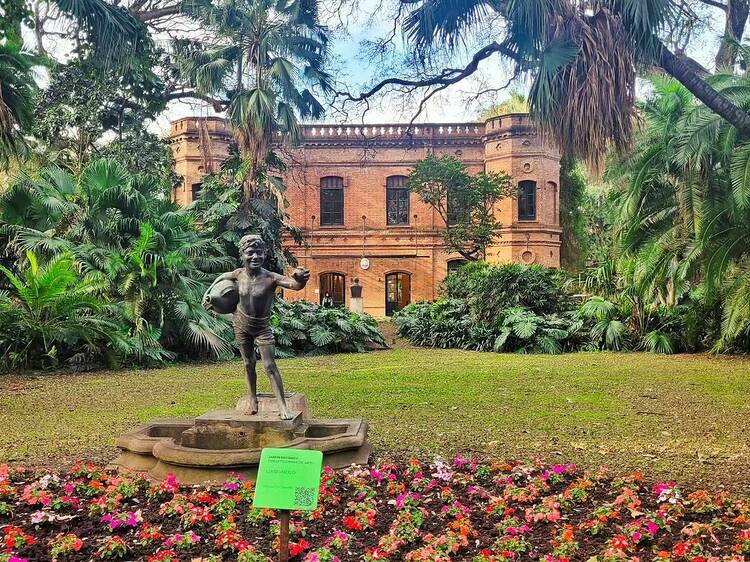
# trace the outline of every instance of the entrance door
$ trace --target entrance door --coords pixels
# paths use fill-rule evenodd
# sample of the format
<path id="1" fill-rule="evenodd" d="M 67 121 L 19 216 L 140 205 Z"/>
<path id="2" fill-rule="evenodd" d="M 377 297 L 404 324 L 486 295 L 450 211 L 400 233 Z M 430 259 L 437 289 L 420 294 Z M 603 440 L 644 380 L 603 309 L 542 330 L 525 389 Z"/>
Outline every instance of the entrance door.
<path id="1" fill-rule="evenodd" d="M 326 294 L 329 294 L 332 298 L 334 306 L 345 306 L 345 275 L 338 273 L 322 273 L 320 276 L 320 292 L 319 296 L 321 305 Z"/>
<path id="2" fill-rule="evenodd" d="M 386 315 L 390 316 L 395 312 L 400 310 L 410 303 L 410 289 L 411 283 L 409 274 L 402 272 L 395 272 L 386 275 Z"/>

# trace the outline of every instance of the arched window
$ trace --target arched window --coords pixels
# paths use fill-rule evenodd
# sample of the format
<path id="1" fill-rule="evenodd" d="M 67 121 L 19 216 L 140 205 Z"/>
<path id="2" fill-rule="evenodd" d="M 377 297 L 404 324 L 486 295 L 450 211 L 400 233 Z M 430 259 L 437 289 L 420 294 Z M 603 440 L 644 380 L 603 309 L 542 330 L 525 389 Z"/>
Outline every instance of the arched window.
<path id="1" fill-rule="evenodd" d="M 345 275 L 340 273 L 321 273 L 319 277 L 320 281 L 320 292 L 319 296 L 320 304 L 324 304 L 324 300 L 327 294 L 331 297 L 334 306 L 345 306 L 345 289 L 346 285 L 345 280 Z"/>
<path id="2" fill-rule="evenodd" d="M 200 196 L 200 195 L 202 188 L 202 183 L 198 182 L 200 183 L 193 183 L 191 186 L 191 201 L 196 201 Z"/>
<path id="3" fill-rule="evenodd" d="M 386 315 L 390 316 L 394 313 L 402 309 L 410 303 L 411 297 L 410 291 L 411 287 L 411 283 L 410 274 L 403 272 L 394 272 L 386 275 L 385 281 L 386 297 Z"/>
<path id="4" fill-rule="evenodd" d="M 556 225 L 560 225 L 559 218 L 559 208 L 558 210 L 559 201 L 558 188 L 556 183 L 552 182 L 548 182 L 547 185 L 549 189 L 550 195 L 548 196 L 552 201 L 552 208 L 553 212 L 552 214 L 553 220 L 552 224 Z"/>
<path id="5" fill-rule="evenodd" d="M 344 201 L 343 178 L 334 176 L 330 176 L 321 178 L 320 185 L 320 226 L 342 226 L 344 223 Z"/>
<path id="6" fill-rule="evenodd" d="M 518 219 L 522 221 L 532 221 L 536 220 L 536 182 L 527 180 L 519 182 L 518 197 Z"/>
<path id="7" fill-rule="evenodd" d="M 409 191 L 406 185 L 407 178 L 404 176 L 391 176 L 386 179 L 386 216 L 388 225 L 409 225 Z"/>

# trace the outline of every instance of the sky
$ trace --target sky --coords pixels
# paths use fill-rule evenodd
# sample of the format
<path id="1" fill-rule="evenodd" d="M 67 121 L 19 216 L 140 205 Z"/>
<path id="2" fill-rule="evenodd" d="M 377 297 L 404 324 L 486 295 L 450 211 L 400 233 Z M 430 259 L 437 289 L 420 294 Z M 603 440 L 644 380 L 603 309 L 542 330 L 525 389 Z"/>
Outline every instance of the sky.
<path id="1" fill-rule="evenodd" d="M 360 0 L 356 10 L 343 13 L 332 8 L 334 0 L 324 0 L 323 21 L 331 30 L 331 45 L 333 73 L 337 81 L 352 93 L 358 93 L 384 77 L 382 61 L 373 61 L 364 47 L 368 41 L 374 41 L 388 34 L 393 24 L 393 12 L 379 0 Z M 526 84 L 515 84 L 502 93 L 489 94 L 476 99 L 476 92 L 486 88 L 506 84 L 513 70 L 498 57 L 494 56 L 483 62 L 477 74 L 435 96 L 427 103 L 423 112 L 414 120 L 419 123 L 430 122 L 452 123 L 473 121 L 481 110 L 507 99 L 513 90 L 525 92 Z M 340 124 L 409 122 L 415 115 L 418 100 L 407 100 L 397 95 L 386 95 L 375 99 L 365 114 L 353 107 L 347 116 L 330 108 L 322 122 Z M 705 30 L 691 42 L 688 54 L 709 69 L 724 25 L 722 12 L 708 8 L 705 13 L 708 24 Z M 171 120 L 183 117 L 217 115 L 204 103 L 172 102 L 166 111 L 153 126 L 154 130 L 166 135 Z M 399 38 L 394 41 L 398 48 L 395 59 L 405 56 L 408 46 Z"/>

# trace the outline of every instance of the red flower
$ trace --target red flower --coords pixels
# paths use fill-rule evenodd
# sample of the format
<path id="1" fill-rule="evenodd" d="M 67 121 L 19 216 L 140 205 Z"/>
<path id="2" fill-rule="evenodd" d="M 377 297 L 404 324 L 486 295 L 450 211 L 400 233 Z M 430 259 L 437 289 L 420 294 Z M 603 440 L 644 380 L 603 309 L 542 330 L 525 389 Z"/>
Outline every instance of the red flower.
<path id="1" fill-rule="evenodd" d="M 685 542 L 681 542 L 683 543 L 678 543 L 673 547 L 672 551 L 672 555 L 676 557 L 684 557 L 690 552 L 691 548 L 690 544 Z"/>
<path id="2" fill-rule="evenodd" d="M 624 535 L 620 534 L 613 537 L 612 542 L 612 546 L 616 549 L 623 550 L 629 547 L 628 538 Z"/>
<path id="3" fill-rule="evenodd" d="M 310 546 L 309 542 L 304 539 L 300 539 L 297 543 L 290 543 L 289 548 L 289 553 L 290 557 L 294 557 L 299 555 L 305 552 Z"/>
<path id="4" fill-rule="evenodd" d="M 352 515 L 347 515 L 349 516 L 344 517 L 342 523 L 344 526 L 351 530 L 357 531 L 361 531 L 363 527 L 361 523 Z"/>

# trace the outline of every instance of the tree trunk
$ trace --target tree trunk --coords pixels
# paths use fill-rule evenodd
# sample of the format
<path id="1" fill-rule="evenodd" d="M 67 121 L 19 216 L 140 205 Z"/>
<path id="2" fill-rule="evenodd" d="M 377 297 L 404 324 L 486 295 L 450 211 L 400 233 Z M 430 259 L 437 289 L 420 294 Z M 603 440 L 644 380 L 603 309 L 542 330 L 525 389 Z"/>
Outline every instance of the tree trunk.
<path id="1" fill-rule="evenodd" d="M 719 50 L 716 56 L 715 62 L 717 70 L 726 70 L 731 71 L 734 67 L 737 58 L 738 50 L 736 43 L 741 41 L 744 34 L 745 27 L 750 13 L 750 0 L 729 0 L 728 3 L 724 37 L 721 42 Z"/>
<path id="2" fill-rule="evenodd" d="M 741 132 L 750 136 L 750 114 L 744 111 L 721 94 L 689 68 L 686 63 L 677 57 L 662 44 L 658 58 L 658 64 L 669 74 L 681 83 L 702 102 L 710 109 L 722 117 Z"/>

